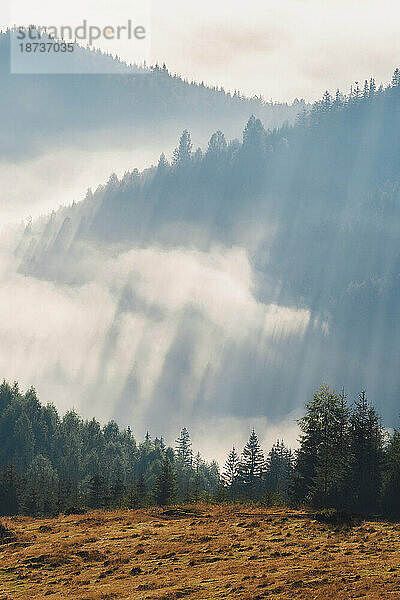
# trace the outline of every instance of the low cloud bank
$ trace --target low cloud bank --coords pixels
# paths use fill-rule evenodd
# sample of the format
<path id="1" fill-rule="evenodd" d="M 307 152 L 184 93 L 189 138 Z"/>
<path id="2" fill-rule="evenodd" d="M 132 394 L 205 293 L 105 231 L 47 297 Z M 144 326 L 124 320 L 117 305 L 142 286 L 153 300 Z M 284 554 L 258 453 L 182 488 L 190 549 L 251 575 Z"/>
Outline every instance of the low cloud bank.
<path id="1" fill-rule="evenodd" d="M 209 457 L 216 455 L 220 460 L 231 443 L 243 444 L 251 426 L 255 426 L 270 445 L 281 434 L 268 419 L 268 410 L 273 398 L 263 404 L 261 384 L 269 370 L 282 363 L 286 345 L 302 338 L 310 322 L 310 311 L 260 302 L 256 297 L 254 286 L 255 274 L 245 249 L 217 247 L 208 252 L 187 249 L 135 248 L 120 253 L 108 254 L 86 246 L 81 248 L 81 260 L 75 266 L 76 283 L 54 283 L 19 274 L 10 241 L 3 239 L 0 251 L 0 375 L 9 380 L 19 380 L 22 386 L 35 385 L 43 402 L 54 402 L 62 412 L 73 407 L 87 418 L 95 416 L 102 421 L 115 417 L 122 425 L 130 425 L 139 437 L 148 429 L 155 435 L 163 434 L 172 442 L 181 426 L 186 425 L 193 430 L 195 444 Z M 285 427 L 291 443 L 296 427 L 292 419 Z"/>

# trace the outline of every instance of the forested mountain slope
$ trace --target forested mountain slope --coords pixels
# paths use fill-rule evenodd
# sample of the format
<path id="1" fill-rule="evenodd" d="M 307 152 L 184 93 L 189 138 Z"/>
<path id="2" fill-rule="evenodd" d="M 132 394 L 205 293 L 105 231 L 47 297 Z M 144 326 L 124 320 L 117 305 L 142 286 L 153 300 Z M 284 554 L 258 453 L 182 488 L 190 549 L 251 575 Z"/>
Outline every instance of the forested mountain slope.
<path id="1" fill-rule="evenodd" d="M 397 412 L 399 338 L 395 326 L 398 318 L 400 271 L 398 236 L 400 221 L 400 79 L 397 70 L 390 86 L 377 90 L 372 80 L 346 97 L 338 93 L 335 99 L 328 94 L 294 125 L 267 131 L 255 116 L 246 125 L 242 142 L 228 142 L 220 131 L 214 134 L 204 152 L 192 148 L 189 133 L 184 132 L 170 164 L 162 156 L 158 166 L 141 173 L 132 170 L 121 181 L 115 176 L 81 202 L 27 227 L 18 249 L 23 274 L 78 287 L 105 278 L 118 297 L 111 342 L 103 356 L 107 365 L 122 329 L 122 315 L 146 315 L 145 336 L 153 324 L 168 321 L 166 306 L 179 306 L 179 322 L 164 354 L 147 410 L 156 411 L 159 406 L 184 405 L 194 414 L 210 411 L 222 416 L 229 406 L 236 415 L 267 415 L 281 418 L 297 407 L 319 379 L 342 382 L 352 390 L 365 385 L 384 416 L 392 420 Z M 135 344 L 120 406 L 116 401 L 116 415 L 121 416 L 131 400 L 141 395 L 136 370 L 139 350 Z M 230 288 L 224 279 L 218 284 L 226 296 L 213 298 L 215 283 L 203 278 L 204 257 L 216 256 L 222 272 L 236 281 Z M 189 286 L 182 274 L 187 266 L 182 256 L 196 261 L 199 305 L 191 287 L 186 301 L 176 299 Z M 212 333 L 203 341 L 206 319 L 212 332 L 217 324 L 226 330 L 216 345 Z M 150 335 L 146 352 L 159 352 L 157 327 Z M 215 319 L 216 306 L 228 314 Z M 179 278 L 179 291 L 168 291 Z M 165 263 L 179 252 L 179 262 Z M 118 270 L 119 287 L 111 276 Z M 201 296 L 208 284 L 210 298 Z M 170 277 L 161 278 L 164 268 Z"/>
<path id="2" fill-rule="evenodd" d="M 126 65 L 108 55 L 76 46 L 76 60 L 80 68 L 86 65 L 96 74 L 46 75 L 10 75 L 10 36 L 17 34 L 9 31 L 0 34 L 0 113 L 1 117 L 0 146 L 0 157 L 10 159 L 47 150 L 53 146 L 62 147 L 69 144 L 91 143 L 94 150 L 104 147 L 154 143 L 161 138 L 167 147 L 178 131 L 188 126 L 202 143 L 209 131 L 223 126 L 229 135 L 238 136 L 243 123 L 253 112 L 270 127 L 280 125 L 287 120 L 292 123 L 305 104 L 297 101 L 290 105 L 263 101 L 259 98 L 247 99 L 238 94 L 227 93 L 221 88 L 211 88 L 202 83 L 190 83 L 175 75 L 170 74 L 166 67 L 140 68 Z M 112 74 L 101 74 L 105 71 Z"/>

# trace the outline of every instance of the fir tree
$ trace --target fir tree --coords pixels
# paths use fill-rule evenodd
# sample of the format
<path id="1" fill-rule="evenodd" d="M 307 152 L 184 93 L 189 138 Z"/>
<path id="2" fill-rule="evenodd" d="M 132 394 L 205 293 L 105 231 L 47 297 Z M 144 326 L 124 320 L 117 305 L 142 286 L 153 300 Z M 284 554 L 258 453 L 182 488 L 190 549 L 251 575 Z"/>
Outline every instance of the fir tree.
<path id="1" fill-rule="evenodd" d="M 143 507 L 147 505 L 148 488 L 146 482 L 145 476 L 144 475 L 142 471 L 139 475 L 136 488 L 137 492 L 138 503 L 139 507 Z"/>
<path id="2" fill-rule="evenodd" d="M 268 490 L 276 495 L 284 502 L 288 502 L 292 477 L 293 463 L 293 455 L 290 449 L 287 448 L 283 441 L 278 440 L 269 453 L 267 460 L 266 479 Z"/>
<path id="3" fill-rule="evenodd" d="M 57 514 L 58 498 L 58 474 L 52 466 L 49 460 L 45 457 L 39 455 L 34 458 L 27 471 L 25 480 L 24 491 L 24 498 L 23 503 L 28 513 L 34 516 L 51 516 Z"/>
<path id="4" fill-rule="evenodd" d="M 19 508 L 18 498 L 19 478 L 17 472 L 13 465 L 9 465 L 0 472 L 0 515 L 5 516 L 17 515 Z"/>
<path id="5" fill-rule="evenodd" d="M 107 493 L 105 480 L 99 473 L 95 473 L 91 478 L 89 484 L 89 504 L 90 508 L 94 509 L 105 508 L 106 504 L 106 497 Z"/>
<path id="6" fill-rule="evenodd" d="M 154 491 L 156 502 L 159 506 L 164 506 L 170 504 L 174 500 L 175 494 L 175 475 L 173 466 L 167 454 L 165 454 L 162 461 L 159 472 L 156 479 Z"/>
<path id="7" fill-rule="evenodd" d="M 400 516 L 400 431 L 395 429 L 390 439 L 388 446 L 386 455 L 387 467 L 383 491 L 383 507 L 386 513 L 394 517 L 399 518 Z"/>
<path id="8" fill-rule="evenodd" d="M 292 495 L 296 502 L 310 502 L 318 506 L 330 506 L 335 504 L 339 501 L 345 473 L 345 464 L 341 461 L 343 450 L 343 438 L 347 417 L 345 397 L 341 397 L 324 385 L 314 395 L 312 400 L 306 404 L 306 414 L 299 422 L 301 434 L 300 439 L 300 447 L 296 454 L 296 466 L 294 475 Z"/>
<path id="9" fill-rule="evenodd" d="M 349 484 L 351 491 L 350 505 L 353 510 L 367 513 L 378 510 L 383 471 L 384 451 L 384 431 L 379 417 L 375 410 L 368 402 L 366 392 L 361 392 L 350 417 L 350 453 Z"/>
<path id="10" fill-rule="evenodd" d="M 192 143 L 190 133 L 186 130 L 184 130 L 180 138 L 178 147 L 174 150 L 173 155 L 173 165 L 185 165 L 189 163 L 192 155 Z"/>
<path id="11" fill-rule="evenodd" d="M 236 451 L 234 445 L 228 455 L 227 459 L 225 463 L 224 470 L 222 476 L 222 483 L 225 488 L 228 488 L 228 492 L 231 499 L 236 499 L 238 495 L 239 479 L 240 460 L 239 456 Z"/>
<path id="12" fill-rule="evenodd" d="M 190 438 L 190 434 L 185 426 L 181 431 L 179 438 L 176 441 L 176 453 L 178 462 L 183 466 L 187 468 L 192 467 L 193 459 L 192 444 Z"/>
<path id="13" fill-rule="evenodd" d="M 264 470 L 264 456 L 260 446 L 259 441 L 254 429 L 253 429 L 246 445 L 243 450 L 240 461 L 239 474 L 240 482 L 247 497 L 254 499 L 261 493 L 261 487 L 262 477 Z"/>
<path id="14" fill-rule="evenodd" d="M 392 87 L 395 88 L 400 86 L 400 69 L 398 68 L 396 68 L 393 75 L 392 80 Z"/>

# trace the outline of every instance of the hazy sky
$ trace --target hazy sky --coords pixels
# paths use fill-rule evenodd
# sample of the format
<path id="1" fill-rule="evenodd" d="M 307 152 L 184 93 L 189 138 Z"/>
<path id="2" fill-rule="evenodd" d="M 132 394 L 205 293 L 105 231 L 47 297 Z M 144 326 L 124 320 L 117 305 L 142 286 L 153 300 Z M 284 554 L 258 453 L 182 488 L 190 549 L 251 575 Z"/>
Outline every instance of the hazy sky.
<path id="1" fill-rule="evenodd" d="M 192 78 L 222 85 L 231 90 L 238 89 L 250 95 L 262 93 L 268 99 L 291 100 L 295 97 L 316 98 L 326 89 L 335 90 L 338 85 L 345 90 L 355 81 L 374 76 L 378 82 L 389 80 L 393 68 L 400 62 L 400 38 L 398 31 L 399 4 L 394 0 L 278 0 L 249 0 L 244 3 L 204 0 L 200 3 L 188 3 L 181 0 L 172 0 L 166 3 L 161 0 L 153 0 L 150 6 L 152 18 L 151 42 L 152 46 L 152 60 L 165 61 L 171 70 Z M 111 19 L 124 22 L 149 6 L 148 0 L 135 1 L 117 0 L 111 4 L 102 0 L 71 0 L 62 7 L 46 0 L 39 0 L 34 3 L 27 0 L 9 0 L 9 6 L 0 7 L 0 23 L 12 22 L 11 14 L 36 14 L 40 7 L 53 19 L 60 18 L 66 22 L 87 18 L 100 23 Z M 132 54 L 132 42 L 118 45 L 118 53 L 128 60 Z"/>

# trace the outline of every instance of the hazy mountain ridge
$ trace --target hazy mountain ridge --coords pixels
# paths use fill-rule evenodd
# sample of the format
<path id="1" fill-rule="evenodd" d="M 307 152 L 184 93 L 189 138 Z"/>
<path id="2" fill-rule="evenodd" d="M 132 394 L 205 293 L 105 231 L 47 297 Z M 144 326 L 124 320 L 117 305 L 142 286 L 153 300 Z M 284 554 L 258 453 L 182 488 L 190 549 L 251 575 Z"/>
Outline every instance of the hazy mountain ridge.
<path id="1" fill-rule="evenodd" d="M 303 101 L 296 101 L 291 105 L 263 101 L 259 98 L 248 99 L 237 93 L 231 94 L 220 88 L 212 88 L 200 83 L 188 82 L 176 75 L 170 74 L 166 67 L 155 66 L 150 69 L 126 65 L 117 59 L 98 51 L 93 51 L 77 46 L 76 63 L 87 65 L 99 75 L 10 75 L 10 36 L 17 34 L 8 32 L 0 33 L 0 65 L 1 83 L 0 112 L 2 116 L 2 125 L 0 151 L 5 159 L 36 153 L 52 147 L 62 147 L 67 144 L 86 144 L 94 148 L 138 144 L 147 144 L 161 138 L 167 147 L 172 136 L 176 137 L 178 131 L 188 126 L 202 143 L 210 131 L 223 126 L 230 136 L 237 136 L 243 124 L 253 112 L 271 127 L 280 125 L 286 120 L 292 122 L 305 105 Z M 117 71 L 109 75 L 101 74 L 102 69 Z M 128 73 L 119 73 L 124 68 Z M 138 70 L 146 74 L 138 75 Z"/>

